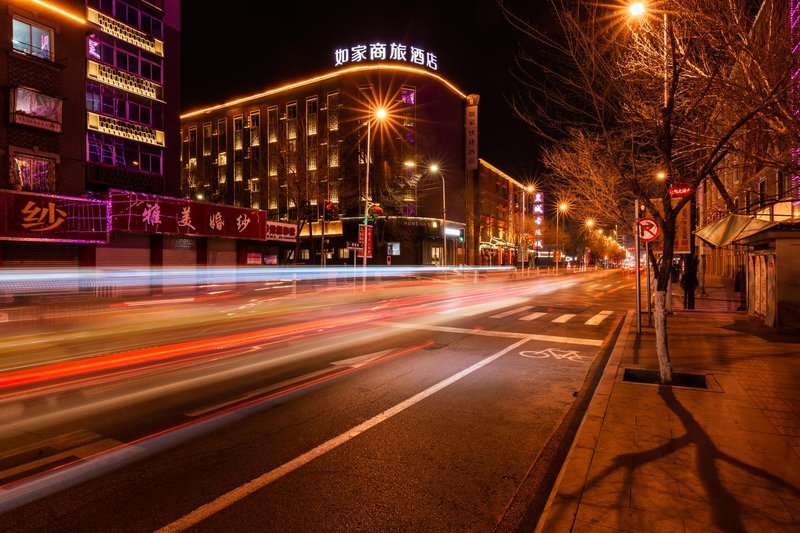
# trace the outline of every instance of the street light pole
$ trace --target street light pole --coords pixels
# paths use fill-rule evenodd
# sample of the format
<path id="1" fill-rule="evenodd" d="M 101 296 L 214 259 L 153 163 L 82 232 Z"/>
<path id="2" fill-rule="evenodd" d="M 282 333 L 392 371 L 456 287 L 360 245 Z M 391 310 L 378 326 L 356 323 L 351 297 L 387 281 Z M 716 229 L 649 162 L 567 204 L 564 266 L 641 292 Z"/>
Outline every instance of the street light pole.
<path id="1" fill-rule="evenodd" d="M 367 139 L 366 162 L 366 170 L 364 198 L 365 198 L 363 234 L 363 256 L 364 282 L 366 278 L 367 256 L 367 237 L 368 233 L 367 226 L 368 222 L 369 200 L 369 177 L 370 173 L 371 143 L 371 124 L 372 118 L 369 116 L 367 123 Z"/>
<path id="2" fill-rule="evenodd" d="M 372 116 L 370 112 L 367 122 L 367 142 L 366 161 L 365 184 L 364 198 L 365 198 L 364 214 L 363 245 L 363 264 L 364 274 L 363 283 L 366 284 L 366 277 L 368 242 L 367 238 L 368 234 L 369 194 L 370 163 L 371 155 L 371 128 Z M 375 118 L 382 120 L 386 117 L 387 111 L 383 108 L 378 108 L 375 112 Z"/>
<path id="3" fill-rule="evenodd" d="M 556 254 L 554 258 L 555 260 L 555 272 L 557 276 L 558 270 L 560 259 L 560 255 L 559 232 L 559 221 L 560 205 L 556 212 L 556 223 L 557 221 L 556 228 Z"/>
<path id="4" fill-rule="evenodd" d="M 558 273 L 558 268 L 561 257 L 559 239 L 559 216 L 560 212 L 567 210 L 568 206 L 566 203 L 563 202 L 558 204 L 556 212 L 556 243 L 557 255 L 555 259 L 555 270 L 556 276 Z"/>
<path id="5" fill-rule="evenodd" d="M 440 172 L 439 174 L 442 182 L 442 198 L 443 220 L 443 261 L 444 267 L 447 267 L 447 223 L 446 202 L 446 198 L 445 179 L 444 174 Z"/>
<path id="6" fill-rule="evenodd" d="M 524 187 L 522 190 L 522 212 L 520 238 L 520 251 L 522 252 L 522 256 L 521 260 L 523 275 L 525 272 L 525 267 L 527 251 L 525 245 L 525 223 L 526 201 L 526 190 Z"/>

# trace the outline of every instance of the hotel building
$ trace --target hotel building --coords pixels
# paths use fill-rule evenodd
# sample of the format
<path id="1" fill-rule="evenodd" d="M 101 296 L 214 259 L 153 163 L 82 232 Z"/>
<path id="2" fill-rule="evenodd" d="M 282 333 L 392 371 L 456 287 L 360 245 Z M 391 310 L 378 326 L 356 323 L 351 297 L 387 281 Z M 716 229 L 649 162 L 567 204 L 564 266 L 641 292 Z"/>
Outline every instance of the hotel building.
<path id="1" fill-rule="evenodd" d="M 399 43 L 376 43 L 335 50 L 329 72 L 186 113 L 181 118 L 182 152 L 182 192 L 193 199 L 262 210 L 269 220 L 297 225 L 297 246 L 279 249 L 256 242 L 248 244 L 248 257 L 269 256 L 272 262 L 307 264 L 361 264 L 366 247 L 368 264 L 418 265 L 507 264 L 515 259 L 507 239 L 518 234 L 510 226 L 521 205 L 512 201 L 514 187 L 522 185 L 496 169 L 477 160 L 477 95 L 467 95 L 440 74 L 435 54 Z M 365 220 L 370 227 L 365 247 L 362 230 Z M 480 216 L 483 209 L 491 210 L 490 216 Z M 487 193 L 484 181 L 492 183 Z"/>

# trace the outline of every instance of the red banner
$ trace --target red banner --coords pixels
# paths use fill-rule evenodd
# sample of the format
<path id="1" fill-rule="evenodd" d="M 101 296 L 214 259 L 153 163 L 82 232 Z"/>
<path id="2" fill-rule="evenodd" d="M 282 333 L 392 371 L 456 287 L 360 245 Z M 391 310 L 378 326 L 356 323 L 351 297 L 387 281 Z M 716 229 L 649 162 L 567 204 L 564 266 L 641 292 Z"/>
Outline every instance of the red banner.
<path id="1" fill-rule="evenodd" d="M 200 236 L 213 236 L 259 240 L 276 240 L 294 242 L 296 238 L 296 226 L 292 224 L 267 221 L 265 212 L 259 210 L 198 202 L 190 200 L 128 191 L 110 190 L 109 197 L 111 208 L 112 230 L 119 231 L 178 234 Z"/>
<path id="2" fill-rule="evenodd" d="M 97 243 L 106 243 L 108 239 L 108 206 L 106 202 L 81 198 L 5 190 L 0 190 L 0 239 L 15 240 Z"/>

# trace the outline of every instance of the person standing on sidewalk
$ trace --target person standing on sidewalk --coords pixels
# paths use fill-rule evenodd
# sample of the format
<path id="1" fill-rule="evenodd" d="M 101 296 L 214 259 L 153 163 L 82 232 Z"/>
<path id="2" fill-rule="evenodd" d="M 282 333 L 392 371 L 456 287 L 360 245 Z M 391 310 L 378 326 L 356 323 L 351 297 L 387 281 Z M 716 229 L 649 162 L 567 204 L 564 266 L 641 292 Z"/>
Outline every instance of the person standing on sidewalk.
<path id="1" fill-rule="evenodd" d="M 744 267 L 742 264 L 737 269 L 735 280 L 734 289 L 739 295 L 739 306 L 736 311 L 747 311 L 746 298 L 746 277 Z"/>

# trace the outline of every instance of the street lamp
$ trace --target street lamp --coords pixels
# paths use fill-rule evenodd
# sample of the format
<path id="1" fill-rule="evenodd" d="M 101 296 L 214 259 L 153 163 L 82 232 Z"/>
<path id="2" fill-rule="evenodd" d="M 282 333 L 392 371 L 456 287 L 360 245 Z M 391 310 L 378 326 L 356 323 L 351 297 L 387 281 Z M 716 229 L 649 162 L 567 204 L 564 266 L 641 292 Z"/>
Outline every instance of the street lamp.
<path id="1" fill-rule="evenodd" d="M 568 204 L 565 202 L 561 202 L 558 206 L 556 212 L 556 243 L 557 255 L 555 259 L 555 273 L 558 274 L 558 268 L 560 260 L 561 252 L 560 254 L 559 235 L 559 214 L 562 212 L 566 212 L 568 208 Z"/>
<path id="2" fill-rule="evenodd" d="M 669 40 L 669 33 L 667 12 L 663 11 L 663 76 L 664 80 L 663 87 L 663 104 L 665 108 L 669 105 L 669 70 L 668 66 L 669 52 L 668 48 Z M 645 3 L 636 1 L 628 5 L 628 11 L 631 17 L 635 18 L 639 18 L 645 15 L 647 11 L 647 7 Z"/>
<path id="3" fill-rule="evenodd" d="M 363 237 L 363 266 L 365 275 L 364 280 L 364 284 L 366 281 L 367 253 L 367 245 L 369 205 L 369 200 L 370 196 L 369 191 L 370 164 L 371 154 L 371 130 L 372 116 L 367 118 L 367 140 L 366 163 L 365 192 L 364 222 Z M 381 107 L 375 111 L 375 118 L 382 121 L 387 115 L 386 109 Z"/>
<path id="4" fill-rule="evenodd" d="M 439 168 L 438 164 L 434 163 L 430 165 L 429 170 L 432 173 L 438 173 L 442 182 L 442 195 L 443 225 L 442 229 L 443 241 L 443 250 L 442 263 L 445 268 L 447 265 L 447 225 L 446 202 L 446 194 L 445 179 L 443 173 L 439 172 Z"/>

